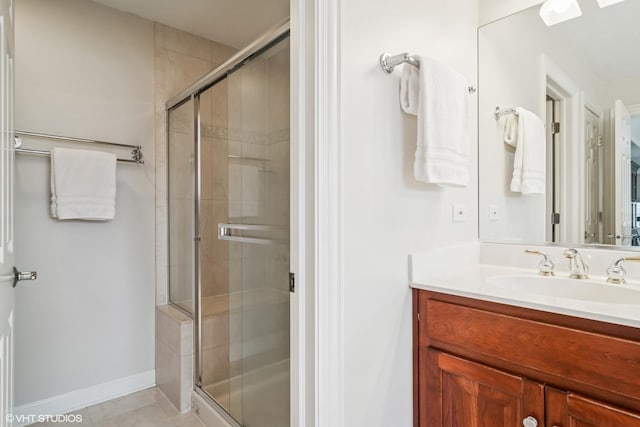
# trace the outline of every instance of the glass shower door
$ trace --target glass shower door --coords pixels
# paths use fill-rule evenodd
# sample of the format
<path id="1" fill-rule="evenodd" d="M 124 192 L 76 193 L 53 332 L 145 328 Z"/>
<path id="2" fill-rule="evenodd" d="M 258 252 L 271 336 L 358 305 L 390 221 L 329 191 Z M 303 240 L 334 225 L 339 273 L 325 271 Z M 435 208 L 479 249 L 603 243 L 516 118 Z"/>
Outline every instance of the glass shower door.
<path id="1" fill-rule="evenodd" d="M 254 58 L 200 95 L 201 214 L 200 219 L 201 368 L 200 381 L 202 389 L 214 399 L 240 424 L 252 427 L 281 427 L 289 425 L 289 163 L 289 47 L 286 39 Z"/>
<path id="2" fill-rule="evenodd" d="M 194 102 L 189 100 L 168 111 L 168 189 L 169 235 L 169 297 L 170 301 L 189 313 L 193 312 L 194 255 L 194 212 L 195 194 L 194 183 L 195 179 L 194 126 Z"/>

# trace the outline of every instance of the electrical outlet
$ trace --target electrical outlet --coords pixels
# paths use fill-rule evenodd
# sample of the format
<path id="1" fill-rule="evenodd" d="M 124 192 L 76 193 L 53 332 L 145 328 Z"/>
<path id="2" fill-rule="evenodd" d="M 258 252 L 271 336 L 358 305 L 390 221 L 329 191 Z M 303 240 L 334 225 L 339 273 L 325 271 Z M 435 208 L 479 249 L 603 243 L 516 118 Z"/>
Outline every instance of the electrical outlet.
<path id="1" fill-rule="evenodd" d="M 467 209 L 466 205 L 462 204 L 454 204 L 453 207 L 453 222 L 465 222 L 467 219 Z"/>

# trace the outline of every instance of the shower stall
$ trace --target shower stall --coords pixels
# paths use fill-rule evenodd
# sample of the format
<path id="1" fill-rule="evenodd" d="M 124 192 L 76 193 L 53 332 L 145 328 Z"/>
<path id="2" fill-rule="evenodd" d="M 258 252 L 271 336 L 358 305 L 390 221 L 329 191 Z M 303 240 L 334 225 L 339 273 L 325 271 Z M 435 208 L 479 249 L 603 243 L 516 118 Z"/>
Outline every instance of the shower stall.
<path id="1" fill-rule="evenodd" d="M 289 425 L 289 194 L 289 25 L 285 24 L 261 38 L 192 85 L 167 104 L 168 120 L 169 292 L 170 303 L 192 315 L 195 327 L 195 389 L 233 424 L 254 427 L 280 427 Z"/>

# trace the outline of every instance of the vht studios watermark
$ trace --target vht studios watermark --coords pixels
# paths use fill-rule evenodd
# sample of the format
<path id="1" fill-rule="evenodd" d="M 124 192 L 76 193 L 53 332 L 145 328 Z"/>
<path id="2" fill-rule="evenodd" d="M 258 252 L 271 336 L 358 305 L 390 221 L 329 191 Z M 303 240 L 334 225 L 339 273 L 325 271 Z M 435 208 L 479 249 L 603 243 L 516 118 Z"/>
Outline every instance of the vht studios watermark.
<path id="1" fill-rule="evenodd" d="M 83 416 L 80 414 L 52 415 L 48 414 L 8 414 L 6 417 L 6 421 L 10 423 L 31 424 L 39 422 L 60 423 L 83 423 Z"/>

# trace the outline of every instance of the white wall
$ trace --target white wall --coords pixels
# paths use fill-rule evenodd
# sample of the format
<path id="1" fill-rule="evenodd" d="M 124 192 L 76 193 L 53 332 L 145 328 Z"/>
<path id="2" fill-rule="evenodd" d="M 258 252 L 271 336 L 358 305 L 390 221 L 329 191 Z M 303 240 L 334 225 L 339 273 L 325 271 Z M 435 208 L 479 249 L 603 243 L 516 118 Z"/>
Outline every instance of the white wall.
<path id="1" fill-rule="evenodd" d="M 622 100 L 623 103 L 628 106 L 633 105 L 640 104 L 640 75 L 632 78 L 609 81 L 605 83 L 606 87 L 606 95 L 605 105 L 610 106 L 614 105 L 615 100 Z"/>
<path id="2" fill-rule="evenodd" d="M 533 6 L 544 2 L 541 0 L 479 0 L 479 25 L 483 25 Z"/>
<path id="3" fill-rule="evenodd" d="M 378 65 L 378 57 L 384 52 L 394 54 L 406 51 L 424 54 L 447 64 L 465 75 L 471 84 L 476 84 L 476 31 L 478 19 L 478 6 L 476 0 L 402 0 L 394 2 L 362 0 L 342 1 L 341 46 L 341 79 L 342 211 L 344 326 L 344 425 L 349 427 L 412 426 L 412 385 L 411 294 L 408 285 L 407 254 L 445 245 L 477 239 L 477 195 L 476 146 L 472 142 L 471 183 L 467 188 L 444 188 L 414 181 L 413 162 L 416 140 L 416 119 L 401 113 L 398 98 L 400 68 L 392 75 L 385 74 Z M 452 203 L 465 203 L 469 217 L 465 223 L 452 223 Z M 476 116 L 475 95 L 470 95 L 474 130 Z"/>
<path id="4" fill-rule="evenodd" d="M 16 129 L 144 145 L 145 166 L 118 163 L 116 220 L 105 222 L 58 221 L 49 217 L 49 161 L 43 157 L 18 155 L 16 162 L 16 214 L 17 264 L 24 269 L 38 269 L 38 281 L 21 284 L 16 293 L 16 406 L 154 370 L 154 155 L 153 151 L 154 53 L 154 23 L 83 0 L 19 0 L 16 5 Z M 24 137 L 24 146 L 35 146 L 36 142 Z M 56 143 L 45 143 L 48 149 Z"/>

